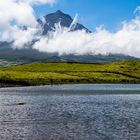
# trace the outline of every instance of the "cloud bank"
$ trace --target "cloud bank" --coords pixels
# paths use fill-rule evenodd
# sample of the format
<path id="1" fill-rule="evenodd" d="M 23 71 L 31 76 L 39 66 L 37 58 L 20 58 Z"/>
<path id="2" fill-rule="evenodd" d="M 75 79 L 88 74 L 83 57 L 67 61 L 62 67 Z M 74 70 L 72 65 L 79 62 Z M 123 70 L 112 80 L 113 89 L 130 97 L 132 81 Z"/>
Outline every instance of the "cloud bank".
<path id="1" fill-rule="evenodd" d="M 51 5 L 57 1 L 55 0 L 1 0 L 0 5 L 0 40 L 3 41 L 13 42 L 13 48 L 17 48 L 20 49 L 28 46 L 32 41 L 37 40 L 35 44 L 32 45 L 32 48 L 37 50 L 41 52 L 54 53 L 58 53 L 59 55 L 68 54 L 84 55 L 85 54 L 95 55 L 100 54 L 104 55 L 113 54 L 121 54 L 128 55 L 140 58 L 140 16 L 138 15 L 130 21 L 123 21 L 122 26 L 118 31 L 113 33 L 109 31 L 102 27 L 97 27 L 95 32 L 91 33 L 87 33 L 86 31 L 82 30 L 75 31 L 71 32 L 70 31 L 75 25 L 77 21 L 77 15 L 69 28 L 61 27 L 59 22 L 55 27 L 55 30 L 50 32 L 47 36 L 41 36 L 42 30 L 36 21 L 33 5 L 37 4 L 49 4 Z M 135 11 L 137 12 L 140 10 L 138 6 Z M 26 25 L 26 29 L 20 28 Z"/>
<path id="2" fill-rule="evenodd" d="M 16 48 L 24 48 L 25 45 L 27 45 L 33 41 L 36 37 L 39 32 L 41 32 L 41 28 L 39 26 L 36 20 L 34 11 L 33 6 L 33 5 L 40 4 L 49 4 L 51 5 L 57 1 L 55 0 L 1 0 L 0 3 L 0 41 L 14 42 L 13 43 L 13 47 Z M 27 29 L 26 30 L 20 27 L 25 27 L 25 25 Z"/>
<path id="3" fill-rule="evenodd" d="M 20 24 L 28 26 L 33 26 L 37 24 L 36 21 L 35 15 L 33 14 L 35 14 L 33 9 L 33 5 L 38 4 L 49 4 L 51 5 L 57 1 L 55 0 L 1 0 L 0 3 L 0 26 L 4 27 L 3 28 L 8 26 L 11 21 L 13 21 L 17 23 L 15 24 Z"/>
<path id="4" fill-rule="evenodd" d="M 140 58 L 140 18 L 138 17 L 137 17 L 128 22 L 126 21 L 122 23 L 122 25 L 121 29 L 114 33 L 111 32 L 107 30 L 102 27 L 97 28 L 95 32 L 91 33 L 87 33 L 86 31 L 82 30 L 71 32 L 69 32 L 69 28 L 65 28 L 60 26 L 61 25 L 57 25 L 54 32 L 50 32 L 50 36 L 46 37 L 40 37 L 39 41 L 37 41 L 33 47 L 33 48 L 38 50 L 41 52 L 58 53 L 59 55 L 68 54 L 73 54 L 82 55 L 86 54 L 95 55 L 100 54 L 104 55 L 113 54 L 121 54 L 128 55 Z"/>

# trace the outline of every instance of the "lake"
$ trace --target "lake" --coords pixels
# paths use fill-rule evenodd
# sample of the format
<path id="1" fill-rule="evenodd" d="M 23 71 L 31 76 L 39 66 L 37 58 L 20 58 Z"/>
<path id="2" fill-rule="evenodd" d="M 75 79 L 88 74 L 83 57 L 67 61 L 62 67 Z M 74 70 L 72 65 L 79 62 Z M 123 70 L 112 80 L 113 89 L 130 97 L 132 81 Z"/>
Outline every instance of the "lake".
<path id="1" fill-rule="evenodd" d="M 4 88 L 0 88 L 0 140 L 140 140 L 140 84 L 133 85 L 109 84 L 94 85 L 90 84 L 91 85 L 86 85 L 72 85 L 50 86 L 28 87 Z"/>

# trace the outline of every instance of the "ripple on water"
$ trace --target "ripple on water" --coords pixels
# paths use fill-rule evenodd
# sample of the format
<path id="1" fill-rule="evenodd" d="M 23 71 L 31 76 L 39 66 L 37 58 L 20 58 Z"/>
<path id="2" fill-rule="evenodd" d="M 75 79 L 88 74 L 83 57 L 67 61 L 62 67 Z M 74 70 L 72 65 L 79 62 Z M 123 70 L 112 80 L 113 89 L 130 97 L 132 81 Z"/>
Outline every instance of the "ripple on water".
<path id="1" fill-rule="evenodd" d="M 88 94 L 88 91 L 84 91 L 86 94 L 45 94 L 45 88 L 42 93 L 37 91 L 35 94 L 33 88 L 29 95 L 25 91 L 22 95 L 18 90 L 15 95 L 10 92 L 8 94 L 0 94 L 0 140 L 6 139 L 11 140 L 15 139 L 23 140 L 21 139 L 28 140 L 32 139 L 35 140 L 96 140 L 140 140 L 140 95 L 131 95 L 135 93 L 135 92 L 129 95 L 122 95 L 122 91 L 117 95 L 100 95 Z M 47 88 L 46 93 L 49 93 Z"/>

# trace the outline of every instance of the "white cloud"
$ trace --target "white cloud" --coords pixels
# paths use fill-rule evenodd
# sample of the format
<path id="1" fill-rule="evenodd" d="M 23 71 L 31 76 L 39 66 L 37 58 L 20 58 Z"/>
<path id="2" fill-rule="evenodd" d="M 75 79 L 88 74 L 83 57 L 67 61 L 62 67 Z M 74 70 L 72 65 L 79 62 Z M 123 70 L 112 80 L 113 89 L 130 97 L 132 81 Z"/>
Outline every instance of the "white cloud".
<path id="1" fill-rule="evenodd" d="M 10 21 L 14 20 L 19 24 L 27 25 L 28 26 L 32 26 L 36 24 L 36 20 L 34 15 L 34 11 L 32 7 L 32 5 L 37 4 L 52 4 L 57 0 L 1 0 L 0 3 L 0 26 L 4 26 L 8 25 Z"/>
<path id="2" fill-rule="evenodd" d="M 134 9 L 134 14 L 136 14 L 140 12 L 140 6 L 137 6 L 135 10 Z"/>
<path id="3" fill-rule="evenodd" d="M 55 1 L 57 0 L 22 0 L 32 5 L 37 4 L 48 4 L 52 5 L 57 2 Z"/>
<path id="4" fill-rule="evenodd" d="M 0 26 L 5 27 L 5 25 L 7 29 L 7 26 L 12 22 L 10 21 L 16 20 L 14 21 L 18 23 L 16 24 L 21 24 L 29 26 L 35 25 L 36 24 L 36 20 L 34 16 L 34 12 L 31 6 L 28 4 L 21 1 L 11 0 L 1 0 L 0 3 Z"/>
<path id="5" fill-rule="evenodd" d="M 118 31 L 114 33 L 112 33 L 107 30 L 103 28 L 98 28 L 97 27 L 96 32 L 90 33 L 88 33 L 83 30 L 83 31 L 78 30 L 80 31 L 69 32 L 69 29 L 58 26 L 56 26 L 56 28 L 55 32 L 51 32 L 49 37 L 40 37 L 40 41 L 36 42 L 33 48 L 38 50 L 42 52 L 57 53 L 59 53 L 59 55 L 66 54 L 75 54 L 79 55 L 88 54 L 100 54 L 107 55 L 111 53 L 114 54 L 122 54 L 134 56 L 140 58 L 140 18 L 136 17 L 138 18 L 134 19 L 129 22 L 123 22 L 122 28 Z"/>
<path id="6" fill-rule="evenodd" d="M 35 4 L 51 4 L 51 5 L 57 0 L 0 0 L 0 36 L 0 41 L 9 41 L 7 42 L 13 41 L 14 48 L 15 47 L 20 47 L 18 48 L 24 47 L 25 44 L 27 44 L 32 41 L 36 36 L 36 32 L 37 34 L 39 29 L 37 29 L 38 24 L 35 17 L 34 12 L 34 10 L 32 6 Z M 22 30 L 21 28 L 22 26 L 26 26 L 27 28 L 27 30 Z"/>
<path id="7" fill-rule="evenodd" d="M 16 26 L 11 26 L 9 29 L 4 31 L 1 37 L 3 41 L 5 41 L 12 42 L 13 40 L 13 48 L 17 48 L 19 49 L 23 48 L 27 45 L 31 43 L 35 38 L 35 35 L 37 38 L 37 33 L 39 32 L 38 29 L 34 28 L 30 28 L 29 26 L 26 30 L 23 30 L 19 28 Z"/>

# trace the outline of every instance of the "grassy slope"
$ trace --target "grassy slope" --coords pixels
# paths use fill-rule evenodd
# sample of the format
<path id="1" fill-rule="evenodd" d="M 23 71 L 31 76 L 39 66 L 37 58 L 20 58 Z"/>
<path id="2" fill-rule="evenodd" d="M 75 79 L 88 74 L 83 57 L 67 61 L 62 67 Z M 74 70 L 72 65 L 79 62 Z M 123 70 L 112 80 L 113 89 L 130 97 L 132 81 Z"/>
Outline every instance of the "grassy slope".
<path id="1" fill-rule="evenodd" d="M 56 84 L 77 83 L 140 83 L 140 62 L 138 61 L 125 61 L 121 62 L 117 62 L 110 64 L 82 64 L 54 63 L 37 63 L 25 65 L 6 68 L 1 68 L 0 71 L 0 82 L 3 86 L 3 84 L 22 85 L 35 85 Z"/>

